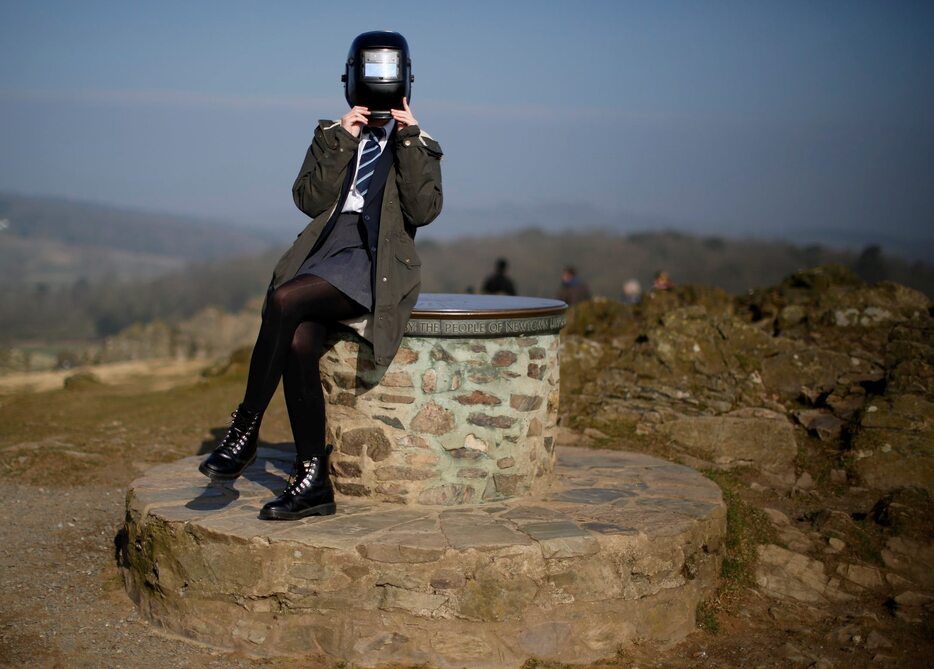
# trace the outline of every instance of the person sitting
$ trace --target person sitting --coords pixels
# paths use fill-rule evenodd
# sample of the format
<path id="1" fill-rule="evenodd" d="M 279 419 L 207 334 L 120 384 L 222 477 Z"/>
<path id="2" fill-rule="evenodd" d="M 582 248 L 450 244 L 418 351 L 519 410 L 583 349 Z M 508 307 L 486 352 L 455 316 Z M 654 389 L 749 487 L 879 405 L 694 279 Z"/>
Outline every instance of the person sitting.
<path id="1" fill-rule="evenodd" d="M 399 90 L 396 98 L 374 101 L 389 108 L 370 108 L 351 92 L 362 88 L 359 80 L 356 87 L 345 86 L 349 110 L 338 120 L 320 120 L 292 189 L 294 203 L 310 220 L 274 268 L 261 311 L 261 324 L 252 353 L 244 394 L 223 440 L 199 466 L 201 473 L 215 481 L 235 481 L 256 459 L 260 422 L 281 380 L 297 455 L 285 489 L 260 509 L 258 517 L 264 520 L 297 520 L 310 515 L 333 515 L 336 510 L 333 487 L 329 477 L 329 457 L 334 447 L 326 442 L 326 414 L 319 362 L 330 332 L 367 321 L 360 334 L 373 351 L 376 364 L 388 367 L 397 351 L 420 289 L 420 263 L 414 242 L 415 230 L 430 223 L 439 215 L 443 202 L 440 162 L 443 154 L 440 145 L 420 127 L 408 103 L 407 90 Z M 399 33 L 376 31 L 362 34 L 353 41 L 344 79 L 354 81 L 362 52 L 396 52 L 396 61 L 406 65 L 396 72 L 398 83 L 408 86 L 408 45 Z"/>

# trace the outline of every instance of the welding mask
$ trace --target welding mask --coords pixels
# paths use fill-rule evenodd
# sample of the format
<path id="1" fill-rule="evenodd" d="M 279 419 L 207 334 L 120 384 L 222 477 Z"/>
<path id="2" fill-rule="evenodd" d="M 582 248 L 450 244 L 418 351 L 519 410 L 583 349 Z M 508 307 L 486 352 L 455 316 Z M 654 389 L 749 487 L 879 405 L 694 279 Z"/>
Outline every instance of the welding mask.
<path id="1" fill-rule="evenodd" d="M 406 97 L 411 102 L 411 84 L 414 80 L 407 42 L 401 34 L 389 31 L 375 31 L 364 33 L 356 37 L 350 47 L 342 80 L 345 85 L 345 97 L 350 106 L 366 106 L 371 111 L 370 119 L 391 119 L 390 109 L 403 109 L 402 98 Z"/>

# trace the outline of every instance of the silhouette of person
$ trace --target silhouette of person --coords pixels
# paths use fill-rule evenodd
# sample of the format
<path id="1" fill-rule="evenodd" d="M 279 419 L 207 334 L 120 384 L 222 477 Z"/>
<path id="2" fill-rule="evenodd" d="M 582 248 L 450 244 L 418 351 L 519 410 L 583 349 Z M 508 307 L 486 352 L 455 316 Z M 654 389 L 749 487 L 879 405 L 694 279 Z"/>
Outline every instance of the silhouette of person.
<path id="1" fill-rule="evenodd" d="M 854 270 L 858 276 L 868 283 L 877 283 L 886 279 L 888 274 L 885 260 L 883 255 L 881 246 L 877 245 L 871 245 L 866 247 L 862 250 L 853 267 Z"/>
<path id="2" fill-rule="evenodd" d="M 506 274 L 508 264 L 506 258 L 500 258 L 496 261 L 494 273 L 490 275 L 485 279 L 482 287 L 483 293 L 488 294 L 511 295 L 516 295 L 516 291 L 514 283 Z"/>

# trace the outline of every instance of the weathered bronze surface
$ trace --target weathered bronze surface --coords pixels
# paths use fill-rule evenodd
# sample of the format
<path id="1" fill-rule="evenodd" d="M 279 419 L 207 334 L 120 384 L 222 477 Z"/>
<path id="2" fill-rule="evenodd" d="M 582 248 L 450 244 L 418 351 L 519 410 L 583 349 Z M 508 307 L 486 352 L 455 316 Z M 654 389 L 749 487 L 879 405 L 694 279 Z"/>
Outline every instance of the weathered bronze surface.
<path id="1" fill-rule="evenodd" d="M 407 336 L 440 337 L 495 337 L 554 333 L 565 325 L 567 305 L 561 300 L 514 296 L 429 293 L 420 296 L 405 330 Z"/>

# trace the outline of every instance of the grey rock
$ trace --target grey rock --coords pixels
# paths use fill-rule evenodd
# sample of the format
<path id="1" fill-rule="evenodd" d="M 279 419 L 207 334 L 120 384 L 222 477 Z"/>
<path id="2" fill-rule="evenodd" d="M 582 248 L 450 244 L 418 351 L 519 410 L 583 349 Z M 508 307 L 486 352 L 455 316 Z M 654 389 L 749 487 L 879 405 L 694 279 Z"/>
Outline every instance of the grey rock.
<path id="1" fill-rule="evenodd" d="M 775 597 L 786 598 L 809 603 L 818 603 L 849 598 L 846 594 L 839 590 L 826 575 L 823 563 L 772 544 L 758 546 L 758 560 L 756 570 L 756 583 L 765 593 Z"/>
<path id="2" fill-rule="evenodd" d="M 779 475 L 786 475 L 792 471 L 797 449 L 793 428 L 789 422 L 781 417 L 757 418 L 726 416 L 699 416 L 695 417 L 684 417 L 663 425 L 663 431 L 676 442 L 688 450 L 714 462 L 725 466 L 748 464 Z"/>

